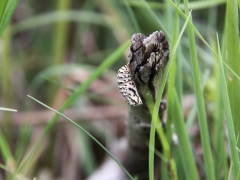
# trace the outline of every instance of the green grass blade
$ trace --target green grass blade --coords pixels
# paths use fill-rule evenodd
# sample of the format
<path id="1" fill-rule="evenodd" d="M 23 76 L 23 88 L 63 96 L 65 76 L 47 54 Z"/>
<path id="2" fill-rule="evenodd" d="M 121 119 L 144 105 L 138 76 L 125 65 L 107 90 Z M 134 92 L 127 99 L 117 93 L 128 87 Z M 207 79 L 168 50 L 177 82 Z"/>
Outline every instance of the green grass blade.
<path id="1" fill-rule="evenodd" d="M 129 4 L 129 1 L 127 0 L 123 0 L 123 4 L 124 3 L 126 7 L 132 22 L 134 26 L 136 32 L 141 32 L 138 24 L 132 9 L 131 8 Z"/>
<path id="2" fill-rule="evenodd" d="M 60 12 L 62 11 L 57 11 L 55 12 L 45 13 L 22 21 L 16 24 L 12 25 L 12 33 L 13 35 L 22 31 L 40 27 L 51 24 L 61 21 L 69 21 L 83 23 L 91 23 L 110 28 L 114 28 L 118 27 L 118 22 L 114 21 L 114 19 L 109 16 L 103 15 L 99 13 L 92 12 L 86 11 L 68 11 Z"/>
<path id="3" fill-rule="evenodd" d="M 236 150 L 237 145 L 235 133 L 233 117 L 232 115 L 230 103 L 229 98 L 226 81 L 225 76 L 226 78 L 223 67 L 221 54 L 220 47 L 218 39 L 218 35 L 217 37 L 218 45 L 218 50 L 220 59 L 219 60 L 220 71 L 221 85 L 221 89 L 223 101 L 224 110 L 226 118 L 227 129 L 228 131 L 228 135 L 230 146 L 231 158 L 231 162 L 233 169 L 233 176 L 236 180 L 237 174 L 240 170 L 239 157 L 237 149 Z"/>
<path id="4" fill-rule="evenodd" d="M 65 58 L 65 52 L 67 44 L 67 40 L 68 28 L 68 22 L 63 20 L 56 23 L 54 31 L 53 50 L 53 63 L 54 65 L 58 65 L 62 63 Z M 57 5 L 57 9 L 60 13 L 61 11 L 63 12 L 68 10 L 70 5 L 71 0 L 58 0 L 57 2 L 56 0 Z"/>
<path id="5" fill-rule="evenodd" d="M 190 18 L 191 14 L 190 12 L 189 15 L 186 21 L 185 22 L 183 27 L 173 48 L 172 47 L 172 51 L 170 54 L 170 59 L 167 65 L 162 78 L 159 89 L 157 95 L 156 101 L 153 109 L 152 115 L 151 127 L 150 134 L 149 147 L 154 147 L 155 143 L 155 130 L 157 123 L 159 119 L 158 116 L 158 112 L 160 105 L 161 100 L 163 91 L 165 86 L 168 74 L 175 54 L 177 50 L 177 48 L 183 33 Z M 150 180 L 154 180 L 154 152 L 150 150 L 151 148 L 149 150 L 149 178 Z M 165 136 L 162 128 L 160 129 L 159 130 L 161 135 L 163 135 L 160 138 L 163 148 L 164 152 L 165 151 L 169 149 L 169 146 L 167 140 Z"/>
<path id="6" fill-rule="evenodd" d="M 214 7 L 225 3 L 227 1 L 225 0 L 212 0 L 208 1 L 204 0 L 202 1 L 195 1 L 189 2 L 189 9 L 196 10 L 198 10 L 208 8 Z M 166 7 L 166 5 L 162 3 L 156 2 L 148 2 L 149 7 L 153 9 L 165 9 Z M 144 6 L 142 4 L 142 3 L 136 0 L 131 0 L 129 1 L 130 5 L 140 7 Z M 179 7 L 180 9 L 184 10 L 184 4 L 180 4 Z"/>
<path id="7" fill-rule="evenodd" d="M 4 137 L 1 131 L 0 132 L 0 149 L 1 155 L 6 163 L 8 163 L 10 161 L 14 161 L 14 159 L 10 148 L 7 142 L 8 142 L 6 138 L 5 139 L 5 135 Z"/>
<path id="8" fill-rule="evenodd" d="M 8 111 L 17 112 L 17 110 L 8 108 L 0 107 L 0 111 Z"/>
<path id="9" fill-rule="evenodd" d="M 190 142 L 185 125 L 184 119 L 183 116 L 183 111 L 176 92 L 173 88 L 173 101 L 175 101 L 170 103 L 173 105 L 175 105 L 173 110 L 174 110 L 175 116 L 176 117 L 173 117 L 174 126 L 178 137 L 178 147 L 177 147 L 180 152 L 180 155 L 183 157 L 180 159 L 183 159 L 182 163 L 186 176 L 189 180 L 198 180 L 199 178 L 197 168 L 195 162 L 194 157 L 191 146 Z"/>
<path id="10" fill-rule="evenodd" d="M 213 0 L 205 1 L 207 0 L 203 0 L 201 1 L 195 1 L 189 2 L 189 9 L 194 10 L 198 10 L 207 8 L 211 8 L 216 6 L 224 4 L 227 1 L 225 0 Z M 180 4 L 180 9 L 183 9 L 184 11 L 184 4 Z"/>
<path id="11" fill-rule="evenodd" d="M 240 55 L 239 47 L 239 34 L 238 13 L 237 0 L 227 0 L 226 27 L 226 33 L 227 38 L 226 45 L 226 61 L 232 69 L 237 75 L 240 75 L 240 63 L 239 59 Z M 240 110 L 239 112 L 240 106 L 240 96 L 239 92 L 240 86 L 240 82 L 230 71 L 228 74 L 228 91 L 231 108 L 234 126 L 236 134 L 236 137 L 240 130 Z M 238 142 L 238 147 L 240 147 L 240 145 Z"/>
<path id="12" fill-rule="evenodd" d="M 167 102 L 168 106 L 167 111 L 167 120 L 166 131 L 165 129 L 167 139 L 170 141 L 172 134 L 171 128 L 172 120 L 172 114 L 170 110 L 171 110 L 169 102 L 170 102 L 169 100 L 171 97 L 171 93 L 168 91 L 170 91 L 174 88 L 175 82 L 175 77 L 177 77 L 176 70 L 176 54 L 177 54 L 176 52 L 173 58 L 172 63 L 172 64 L 169 71 L 168 85 L 167 92 Z M 175 161 L 171 161 L 172 157 L 171 158 L 167 163 L 162 163 L 162 166 L 166 166 L 164 168 L 168 169 L 170 176 L 171 174 L 170 179 L 173 179 L 174 177 L 178 178 L 177 174 L 176 165 Z M 175 12 L 174 23 L 173 36 L 171 44 L 176 44 L 179 32 L 179 16 L 178 12 Z M 169 5 L 171 4 L 167 5 L 167 10 L 166 15 L 168 18 L 167 22 L 172 22 L 171 19 L 174 19 L 168 14 L 171 13 L 171 8 L 170 10 Z M 157 129 L 156 129 L 159 135 L 160 137 L 160 132 L 157 127 Z M 170 29 L 170 23 L 168 23 L 168 29 Z M 172 167 L 171 162 L 173 162 L 174 163 Z M 178 0 L 178 4 L 179 3 L 181 2 Z M 170 168 L 168 168 L 169 166 L 170 163 Z M 181 74 L 181 71 L 177 71 L 180 72 Z M 165 177 L 160 177 L 163 178 Z"/>
<path id="13" fill-rule="evenodd" d="M 57 114 L 61 116 L 70 122 L 81 130 L 86 134 L 93 140 L 103 149 L 104 149 L 105 152 L 116 162 L 127 175 L 130 179 L 134 180 L 134 179 L 128 172 L 118 161 L 102 144 L 93 136 L 89 133 L 83 128 L 72 120 L 59 112 L 52 108 L 48 106 L 34 98 L 28 95 L 28 97 L 35 101 L 36 102 L 49 109 L 53 111 Z"/>
<path id="14" fill-rule="evenodd" d="M 166 131 L 165 129 L 167 139 L 170 141 L 172 134 L 172 129 L 171 127 L 173 116 L 171 109 L 172 110 L 170 103 L 170 99 L 174 97 L 171 97 L 171 95 L 170 91 L 173 89 L 174 89 L 175 82 L 175 78 L 177 78 L 182 82 L 180 78 L 182 73 L 181 69 L 177 71 L 176 58 L 177 53 L 176 52 L 173 58 L 172 63 L 172 64 L 169 71 L 168 85 L 167 92 L 167 102 L 168 106 L 167 111 L 167 120 Z M 177 179 L 179 178 L 177 174 L 176 164 L 174 159 L 173 159 L 171 155 L 170 158 L 168 162 L 166 163 L 162 163 L 162 166 L 166 166 L 164 167 L 169 170 L 168 175 L 170 179 Z M 179 32 L 179 14 L 177 11 L 175 12 L 174 23 L 173 36 L 171 44 L 176 44 Z M 173 18 L 168 14 L 172 13 L 171 11 L 170 4 L 168 4 L 167 7 L 167 11 L 166 16 L 169 16 L 167 22 L 172 22 L 171 19 Z M 156 129 L 160 137 L 160 132 L 158 127 L 157 129 Z M 172 24 L 168 23 L 168 29 L 170 29 L 171 25 Z M 178 0 L 178 5 L 180 2 L 180 0 Z M 171 152 L 170 152 L 171 154 L 173 153 Z M 167 167 L 171 166 L 170 167 L 170 168 Z M 177 73 L 178 71 L 178 75 Z"/>
<path id="15" fill-rule="evenodd" d="M 145 0 L 140 0 L 143 4 L 147 11 L 153 19 L 154 21 L 158 23 L 159 27 L 165 34 L 167 38 L 171 40 L 171 36 L 170 35 L 163 24 L 157 16 L 153 11 Z"/>
<path id="16" fill-rule="evenodd" d="M 192 127 L 192 123 L 193 125 L 195 118 L 196 113 L 197 115 L 197 103 L 195 102 L 192 107 L 188 117 L 186 121 L 186 126 L 187 132 L 191 132 L 190 131 Z M 204 76 L 202 82 L 202 90 L 204 91 L 206 85 L 208 80 L 209 80 L 210 72 L 211 71 L 205 71 Z"/>
<path id="17" fill-rule="evenodd" d="M 6 4 L 6 1 L 5 0 L 3 1 L 1 0 L 0 7 L 1 8 L 0 11 L 1 15 L 0 24 L 0 36 L 1 36 L 9 21 L 11 17 L 13 12 L 15 9 L 18 2 L 18 0 L 8 0 Z"/>
<path id="18" fill-rule="evenodd" d="M 0 22 L 1 22 L 3 18 L 4 12 L 5 9 L 7 4 L 7 0 L 2 0 L 0 4 Z"/>
<path id="19" fill-rule="evenodd" d="M 66 109 L 76 101 L 78 97 L 84 93 L 91 84 L 94 81 L 110 66 L 115 62 L 116 62 L 118 58 L 122 55 L 125 50 L 129 47 L 130 43 L 131 42 L 127 41 L 117 49 L 110 55 L 104 61 L 91 75 L 91 76 L 74 91 L 66 101 L 60 108 L 58 111 L 61 112 Z M 21 171 L 28 163 L 28 162 L 33 155 L 36 150 L 40 144 L 40 143 L 47 133 L 53 128 L 57 121 L 58 117 L 57 113 L 50 121 L 46 126 L 40 137 L 34 146 L 31 150 L 31 151 L 25 159 L 24 159 L 19 167 L 19 171 Z"/>
<path id="20" fill-rule="evenodd" d="M 188 34 L 190 47 L 191 61 L 192 71 L 193 75 L 194 89 L 196 96 L 197 105 L 198 111 L 198 118 L 200 129 L 201 139 L 203 150 L 204 161 L 207 179 L 210 180 L 215 180 L 215 174 L 213 160 L 211 151 L 209 134 L 204 103 L 203 92 L 201 87 L 200 72 L 198 62 L 196 46 L 194 34 L 194 30 L 193 30 L 192 26 L 188 25 Z M 186 13 L 188 14 L 188 1 L 184 0 L 185 8 Z"/>

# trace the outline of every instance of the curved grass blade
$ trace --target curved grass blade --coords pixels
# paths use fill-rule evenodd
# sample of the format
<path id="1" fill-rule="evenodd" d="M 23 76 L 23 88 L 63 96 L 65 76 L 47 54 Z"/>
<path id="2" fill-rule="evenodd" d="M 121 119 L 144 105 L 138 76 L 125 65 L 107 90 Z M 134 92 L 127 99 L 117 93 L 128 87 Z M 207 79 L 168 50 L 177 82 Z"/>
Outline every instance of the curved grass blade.
<path id="1" fill-rule="evenodd" d="M 6 111 L 17 112 L 17 110 L 8 108 L 0 107 L 0 111 Z"/>
<path id="2" fill-rule="evenodd" d="M 223 101 L 224 110 L 226 118 L 226 121 L 228 133 L 229 142 L 230 146 L 231 158 L 231 163 L 233 172 L 233 176 L 236 180 L 237 178 L 237 174 L 240 170 L 239 159 L 239 157 L 237 149 L 236 150 L 237 145 L 233 120 L 229 98 L 225 76 L 224 70 L 223 68 L 221 52 L 218 37 L 218 35 L 217 34 L 218 51 L 220 59 L 219 60 L 220 71 L 221 85 L 221 89 Z"/>
<path id="3" fill-rule="evenodd" d="M 158 112 L 160 106 L 160 102 L 162 97 L 162 95 L 166 82 L 169 71 L 175 54 L 177 50 L 177 48 L 183 33 L 191 16 L 191 12 L 190 12 L 188 17 L 184 24 L 182 29 L 176 42 L 170 54 L 170 59 L 167 65 L 162 78 L 159 89 L 157 95 L 156 101 L 152 112 L 150 110 L 150 113 L 152 113 L 152 120 L 150 134 L 149 146 L 152 147 L 156 146 L 155 145 L 155 129 L 157 125 L 157 122 L 159 121 Z M 154 180 L 154 152 L 150 150 L 149 151 L 149 178 L 150 180 Z M 161 125 L 161 128 L 158 129 L 160 136 L 161 134 L 160 138 L 163 148 L 165 151 L 169 149 L 169 146 L 163 130 Z"/>
<path id="4" fill-rule="evenodd" d="M 72 120 L 61 113 L 50 107 L 41 102 L 34 98 L 28 95 L 28 97 L 35 101 L 36 102 L 49 109 L 53 111 L 67 120 L 77 127 L 81 130 L 86 134 L 93 140 L 108 154 L 122 169 L 127 175 L 130 179 L 134 180 L 134 179 L 128 172 L 118 161 L 102 144 L 93 136 L 89 133 L 83 128 Z"/>
<path id="5" fill-rule="evenodd" d="M 189 23 L 188 27 L 189 47 L 190 47 L 191 61 L 192 73 L 194 86 L 194 90 L 196 98 L 198 113 L 198 121 L 200 129 L 201 140 L 203 149 L 203 153 L 205 169 L 207 178 L 209 180 L 215 180 L 215 174 L 213 160 L 210 144 L 209 130 L 208 127 L 205 108 L 203 94 L 202 87 L 201 89 L 200 71 L 198 61 L 196 46 L 194 32 L 193 28 L 192 28 Z M 186 14 L 188 14 L 188 0 L 184 0 Z"/>
<path id="6" fill-rule="evenodd" d="M 171 37 L 163 24 L 157 16 L 153 11 L 145 0 L 140 0 L 144 5 L 144 6 L 147 10 L 149 14 L 153 17 L 154 21 L 158 23 L 159 27 L 164 33 L 167 37 L 169 39 L 171 39 Z"/>
<path id="7" fill-rule="evenodd" d="M 239 59 L 240 55 L 240 49 L 239 51 L 240 46 L 239 37 L 239 13 L 238 9 L 237 2 L 236 0 L 227 0 L 226 13 L 226 61 L 236 74 L 240 75 L 240 63 Z M 240 131 L 240 110 L 239 112 L 240 104 L 239 105 L 240 99 L 239 93 L 240 85 L 240 81 L 230 72 L 227 73 L 228 79 L 228 92 L 231 108 L 233 120 L 236 136 Z M 238 143 L 238 147 L 240 147 L 240 143 Z"/>
<path id="8" fill-rule="evenodd" d="M 180 152 L 180 154 L 184 160 L 182 163 L 184 170 L 186 175 L 189 180 L 198 180 L 199 178 L 197 168 L 195 162 L 194 157 L 190 143 L 189 137 L 188 136 L 186 127 L 184 121 L 181 105 L 178 98 L 177 93 L 175 89 L 173 89 L 173 94 L 174 102 L 173 102 L 175 106 L 174 110 L 175 116 L 173 119 L 175 129 L 178 137 L 179 143 L 178 148 Z"/>
<path id="9" fill-rule="evenodd" d="M 1 36 L 9 21 L 13 13 L 13 12 L 15 9 L 18 2 L 18 0 L 9 0 L 6 2 L 7 1 L 3 2 L 1 0 L 0 11 L 2 11 L 0 15 L 1 15 L 0 18 L 0 36 Z"/>
<path id="10" fill-rule="evenodd" d="M 132 9 L 129 4 L 129 1 L 127 0 L 123 0 L 123 4 L 124 3 L 126 7 L 131 20 L 133 24 L 134 28 L 136 32 L 140 32 L 140 28 L 138 24 L 135 16 Z"/>
<path id="11" fill-rule="evenodd" d="M 47 13 L 33 17 L 12 25 L 12 34 L 15 34 L 21 31 L 22 31 L 35 28 L 54 23 L 61 21 L 71 21 L 78 22 L 93 23 L 102 26 L 113 28 L 117 26 L 116 22 L 110 17 L 99 13 L 95 13 L 87 11 L 66 11 L 60 12 L 62 11 L 56 11 L 58 12 L 53 12 Z"/>
<path id="12" fill-rule="evenodd" d="M 227 1 L 225 0 L 216 0 L 208 1 L 204 0 L 202 1 L 195 1 L 189 2 L 189 9 L 196 10 L 198 10 L 208 8 L 214 7 L 225 3 Z M 151 7 L 153 9 L 165 9 L 166 7 L 166 5 L 162 3 L 156 2 L 148 2 L 149 7 Z M 141 7 L 144 5 L 140 2 L 135 0 L 130 0 L 129 3 L 132 6 Z M 184 8 L 184 4 L 181 4 L 180 3 L 179 8 L 183 10 Z"/>

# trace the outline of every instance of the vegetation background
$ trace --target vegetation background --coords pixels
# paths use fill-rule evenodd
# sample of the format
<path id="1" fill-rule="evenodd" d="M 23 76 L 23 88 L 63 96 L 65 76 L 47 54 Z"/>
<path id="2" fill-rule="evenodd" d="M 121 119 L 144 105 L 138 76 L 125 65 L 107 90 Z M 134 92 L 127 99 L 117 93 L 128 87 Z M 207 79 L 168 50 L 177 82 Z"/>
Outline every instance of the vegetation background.
<path id="1" fill-rule="evenodd" d="M 72 0 L 29 1 L 1 0 L 0 11 L 0 107 L 0 130 L 0 179 L 66 179 L 70 180 L 85 179 L 91 175 L 103 161 L 106 152 L 85 133 L 62 117 L 56 116 L 54 112 L 30 99 L 28 94 L 64 114 L 90 133 L 108 149 L 115 142 L 124 135 L 124 122 L 127 117 L 127 106 L 117 88 L 116 78 L 118 69 L 127 63 L 127 49 L 132 34 L 140 32 L 148 36 L 152 32 L 162 30 L 165 34 L 170 45 L 170 62 L 166 70 L 168 77 L 167 101 L 168 103 L 166 136 L 159 138 L 164 142 L 164 137 L 168 146 L 164 146 L 160 179 L 239 179 L 240 166 L 239 161 L 238 135 L 240 128 L 240 86 L 239 77 L 240 73 L 239 52 L 239 14 L 240 0 L 205 0 L 177 1 L 165 0 L 161 1 L 127 0 L 84 0 L 80 1 Z M 178 135 L 178 146 L 171 139 L 173 132 Z M 171 152 L 173 162 L 168 169 L 169 158 L 166 153 Z M 189 24 L 181 36 L 181 31 L 185 22 Z M 191 17 L 189 21 L 185 21 L 191 9 Z M 169 171 L 173 171 L 177 176 L 169 176 Z M 18 112 L 9 112 L 15 108 Z M 154 177 L 149 174 L 149 180 Z"/>

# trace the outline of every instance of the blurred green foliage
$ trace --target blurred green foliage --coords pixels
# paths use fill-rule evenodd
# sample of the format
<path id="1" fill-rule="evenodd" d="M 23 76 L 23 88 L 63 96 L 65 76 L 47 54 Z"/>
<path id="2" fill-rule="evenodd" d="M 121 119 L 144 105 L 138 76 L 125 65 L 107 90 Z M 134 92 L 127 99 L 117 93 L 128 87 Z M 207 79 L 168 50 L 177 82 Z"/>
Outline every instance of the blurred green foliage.
<path id="1" fill-rule="evenodd" d="M 105 152 L 94 145 L 92 141 L 72 127 L 57 121 L 57 117 L 44 116 L 44 108 L 27 98 L 27 93 L 55 109 L 62 111 L 68 108 L 76 108 L 80 110 L 89 107 L 115 106 L 120 108 L 124 103 L 116 99 L 100 95 L 99 91 L 107 93 L 116 88 L 115 78 L 118 69 L 126 63 L 128 57 L 123 53 L 126 43 L 134 33 L 142 33 L 148 35 L 154 31 L 162 30 L 166 35 L 171 49 L 176 46 L 176 41 L 188 14 L 186 8 L 192 9 L 192 23 L 188 24 L 188 31 L 184 32 L 178 45 L 175 58 L 170 69 L 168 98 L 169 100 L 167 138 L 176 132 L 179 138 L 180 146 L 174 147 L 170 138 L 168 138 L 169 150 L 176 164 L 178 179 L 189 179 L 197 174 L 193 171 L 197 168 L 199 179 L 230 179 L 238 179 L 239 173 L 237 142 L 239 131 L 239 76 L 239 43 L 239 1 L 233 0 L 203 0 L 186 2 L 166 0 L 161 1 L 113 0 L 88 0 L 77 1 L 63 0 L 59 1 L 53 0 L 31 1 L 1 0 L 0 11 L 0 107 L 17 109 L 19 113 L 0 111 L 0 179 L 40 179 L 43 174 L 53 179 L 70 177 L 74 179 L 84 179 L 94 172 L 103 159 L 98 157 Z M 76 117 L 75 121 L 89 131 L 103 144 L 110 144 L 118 138 L 116 133 L 99 128 L 97 123 L 98 119 L 92 123 L 85 123 L 83 117 Z M 168 163 L 163 162 L 161 168 L 161 179 L 171 179 L 168 174 Z M 94 81 L 105 79 L 106 83 L 93 90 L 89 88 Z M 85 72 L 77 75 L 78 81 L 69 83 L 69 77 L 76 72 Z M 195 159 L 193 170 L 188 174 L 186 169 L 193 160 L 192 153 Z M 196 92 L 196 101 L 186 101 Z M 124 47 L 120 53 L 114 54 L 119 47 Z M 216 39 L 216 31 L 219 36 L 220 48 Z M 111 123 L 107 122 L 109 127 L 116 127 Z M 191 65 L 193 59 L 198 66 Z M 209 159 L 203 160 L 207 152 Z M 189 28 L 192 34 L 188 36 Z M 198 112 L 203 115 L 197 117 Z M 223 60 L 224 70 L 221 65 Z M 34 119 L 40 119 L 37 123 Z M 73 92 L 70 96 L 69 90 Z"/>

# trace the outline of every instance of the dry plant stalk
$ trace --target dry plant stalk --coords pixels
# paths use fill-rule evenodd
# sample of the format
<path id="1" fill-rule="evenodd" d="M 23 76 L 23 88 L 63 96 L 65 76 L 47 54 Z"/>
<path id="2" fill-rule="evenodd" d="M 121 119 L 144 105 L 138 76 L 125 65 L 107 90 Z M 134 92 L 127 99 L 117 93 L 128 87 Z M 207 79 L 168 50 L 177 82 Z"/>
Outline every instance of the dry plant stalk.
<path id="1" fill-rule="evenodd" d="M 168 43 L 165 39 L 165 35 L 162 31 L 156 32 L 155 32 L 148 37 L 140 33 L 134 34 L 131 39 L 131 44 L 128 57 L 129 59 L 129 64 L 121 68 L 118 73 L 118 83 L 120 91 L 127 100 L 130 108 L 129 111 L 129 117 L 127 123 L 127 137 L 123 148 L 116 155 L 120 162 L 128 171 L 133 177 L 137 177 L 138 180 L 148 180 L 148 154 L 149 148 L 148 143 L 150 134 L 151 120 L 151 113 L 146 104 L 148 100 L 155 102 L 158 89 L 164 70 L 169 58 L 169 48 Z M 125 175 L 121 174 L 122 171 L 116 170 L 115 173 L 105 164 L 93 177 L 88 180 L 93 180 L 101 178 L 115 180 L 120 180 L 129 179 Z M 166 103 L 162 101 L 159 110 L 159 116 L 162 120 L 163 113 L 166 108 Z M 156 138 L 155 148 L 161 151 L 161 146 L 160 141 Z M 156 160 L 155 165 L 156 172 L 155 174 L 157 179 L 159 168 L 159 164 Z M 101 175 L 104 174 L 104 177 L 96 177 Z M 106 163 L 111 164 L 109 159 Z M 106 174 L 102 172 L 106 170 Z"/>

